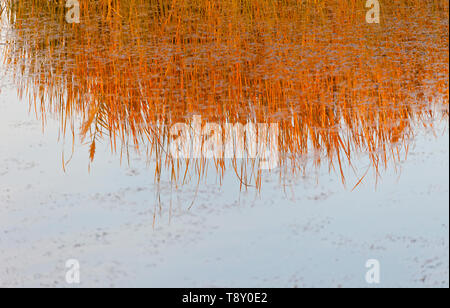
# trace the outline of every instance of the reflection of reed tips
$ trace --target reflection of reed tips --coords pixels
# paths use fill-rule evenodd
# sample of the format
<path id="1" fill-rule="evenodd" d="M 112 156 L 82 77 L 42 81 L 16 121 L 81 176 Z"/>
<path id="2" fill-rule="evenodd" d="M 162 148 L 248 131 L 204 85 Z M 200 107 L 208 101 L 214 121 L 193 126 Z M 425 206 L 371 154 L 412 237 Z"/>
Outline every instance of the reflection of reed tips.
<path id="1" fill-rule="evenodd" d="M 167 150 L 170 139 L 170 128 L 176 123 L 186 123 L 194 115 L 200 115 L 204 121 L 219 124 L 278 123 L 279 131 L 276 143 L 279 153 L 279 170 L 294 172 L 305 170 L 306 160 L 318 166 L 325 162 L 344 179 L 344 165 L 352 165 L 353 153 L 367 152 L 376 175 L 390 161 L 398 161 L 411 135 L 411 126 L 424 121 L 430 109 L 430 103 L 444 106 L 443 111 L 431 116 L 448 118 L 448 0 L 412 0 L 383 1 L 381 26 L 367 26 L 365 1 L 322 1 L 225 0 L 221 1 L 197 0 L 194 5 L 185 0 L 129 0 L 79 1 L 82 25 L 74 27 L 64 21 L 66 9 L 61 1 L 52 3 L 34 0 L 7 1 L 4 13 L 14 31 L 5 48 L 5 63 L 14 72 L 21 91 L 28 94 L 36 111 L 44 116 L 49 113 L 60 115 L 62 132 L 68 128 L 75 131 L 76 123 L 81 117 L 80 136 L 89 143 L 89 158 L 93 161 L 99 140 L 109 140 L 112 150 L 127 155 L 130 148 L 156 156 L 156 177 L 164 169 L 169 170 L 172 180 L 183 182 L 193 174 L 205 177 L 208 161 L 200 157 L 182 162 L 174 159 Z M 221 176 L 229 168 L 236 172 L 243 186 L 261 184 L 261 173 L 254 158 L 241 162 L 234 155 L 228 168 L 223 158 L 216 157 L 211 162 Z"/>

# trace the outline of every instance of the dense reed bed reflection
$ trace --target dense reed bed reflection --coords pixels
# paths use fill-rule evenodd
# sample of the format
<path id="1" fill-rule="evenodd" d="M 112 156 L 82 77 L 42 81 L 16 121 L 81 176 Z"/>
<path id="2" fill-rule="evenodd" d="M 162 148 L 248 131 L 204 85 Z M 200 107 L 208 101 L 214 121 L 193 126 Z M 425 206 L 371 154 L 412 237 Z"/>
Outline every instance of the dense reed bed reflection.
<path id="1" fill-rule="evenodd" d="M 174 159 L 167 150 L 171 140 L 170 128 L 176 123 L 191 123 L 193 115 L 200 115 L 204 121 L 218 123 L 222 128 L 227 123 L 277 123 L 279 130 L 276 140 L 279 161 L 277 171 L 301 172 L 309 161 L 316 165 L 326 162 L 344 178 L 343 165 L 352 163 L 353 152 L 369 153 L 373 168 L 377 171 L 407 151 L 408 139 L 413 135 L 412 124 L 421 123 L 423 117 L 448 117 L 448 0 L 421 1 L 417 0 L 382 1 L 381 24 L 366 24 L 364 1 L 262 0 L 103 0 L 95 1 L 81 0 L 81 23 L 69 25 L 64 18 L 66 10 L 64 1 L 18 0 L 5 2 L 4 18 L 8 19 L 11 29 L 4 55 L 7 66 L 15 75 L 21 94 L 25 94 L 43 117 L 50 113 L 60 116 L 62 131 L 81 135 L 90 145 L 90 158 L 94 160 L 96 143 L 109 140 L 112 150 L 127 153 L 131 147 L 157 159 L 157 178 L 163 169 L 169 171 L 174 182 L 184 181 L 188 170 L 202 178 L 208 163 L 213 163 L 220 175 L 227 169 L 234 169 L 242 184 L 261 186 L 261 172 L 254 157 L 242 160 L 233 157 L 229 165 L 224 156 L 213 159 Z M 438 114 L 430 113 L 432 105 L 440 107 Z M 312 160 L 303 160 L 307 153 Z"/>

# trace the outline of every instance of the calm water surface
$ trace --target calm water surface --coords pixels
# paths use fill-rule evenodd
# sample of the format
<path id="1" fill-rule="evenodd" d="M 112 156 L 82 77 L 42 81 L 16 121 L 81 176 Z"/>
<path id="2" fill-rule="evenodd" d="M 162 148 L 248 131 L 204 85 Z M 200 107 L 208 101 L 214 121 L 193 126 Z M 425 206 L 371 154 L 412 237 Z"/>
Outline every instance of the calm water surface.
<path id="1" fill-rule="evenodd" d="M 111 8 L 95 2 L 81 1 L 81 23 L 67 24 L 62 4 L 25 0 L 6 7 L 2 14 L 0 85 L 0 135 L 2 139 L 0 173 L 0 286 L 27 285 L 65 285 L 60 275 L 65 259 L 79 256 L 89 270 L 85 285 L 224 286 L 364 286 L 364 262 L 371 257 L 383 259 L 388 270 L 386 286 L 448 286 L 448 135 L 448 1 L 389 1 L 382 7 L 381 24 L 366 24 L 366 8 L 357 1 L 332 1 L 328 4 L 318 1 L 199 1 L 195 6 L 186 1 L 114 1 Z M 170 148 L 184 133 L 174 127 L 186 128 L 196 149 L 187 147 L 188 156 L 177 160 Z M 277 130 L 263 129 L 272 123 Z M 209 150 L 217 154 L 207 158 Z"/>

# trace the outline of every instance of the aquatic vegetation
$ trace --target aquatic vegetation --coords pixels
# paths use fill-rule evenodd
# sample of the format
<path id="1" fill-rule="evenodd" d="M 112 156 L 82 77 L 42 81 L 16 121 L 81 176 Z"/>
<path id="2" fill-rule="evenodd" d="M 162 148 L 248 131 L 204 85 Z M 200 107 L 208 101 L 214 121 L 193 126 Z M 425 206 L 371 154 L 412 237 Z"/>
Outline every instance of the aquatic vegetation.
<path id="1" fill-rule="evenodd" d="M 448 0 L 421 1 L 417 0 L 383 1 L 381 24 L 366 24 L 364 1 L 276 0 L 100 0 L 96 1 L 80 0 L 81 20 L 80 24 L 69 24 L 64 20 L 65 10 L 64 1 L 8 0 L 4 14 L 12 28 L 4 53 L 6 64 L 15 75 L 20 88 L 43 117 L 48 113 L 60 115 L 62 132 L 68 129 L 89 141 L 89 157 L 94 160 L 97 141 L 105 139 L 110 140 L 112 150 L 127 153 L 131 147 L 157 159 L 156 178 L 165 167 L 175 182 L 184 180 L 189 169 L 200 177 L 206 172 L 207 159 L 177 160 L 168 154 L 167 147 L 170 142 L 170 127 L 178 122 L 189 123 L 193 115 L 200 115 L 206 121 L 218 123 L 279 123 L 278 145 L 281 170 L 300 173 L 305 167 L 304 155 L 313 153 L 313 164 L 320 165 L 324 160 L 344 178 L 343 164 L 351 164 L 352 154 L 360 152 L 369 153 L 374 171 L 386 166 L 389 160 L 398 160 L 401 152 L 407 152 L 408 140 L 412 135 L 411 125 L 426 116 L 448 116 Z M 228 168 L 235 170 L 242 184 L 261 186 L 261 173 L 254 158 L 241 160 L 234 159 L 227 165 L 224 158 L 217 158 L 212 161 L 220 175 Z M 439 105 L 443 111 L 440 115 L 430 114 L 431 105 Z"/>

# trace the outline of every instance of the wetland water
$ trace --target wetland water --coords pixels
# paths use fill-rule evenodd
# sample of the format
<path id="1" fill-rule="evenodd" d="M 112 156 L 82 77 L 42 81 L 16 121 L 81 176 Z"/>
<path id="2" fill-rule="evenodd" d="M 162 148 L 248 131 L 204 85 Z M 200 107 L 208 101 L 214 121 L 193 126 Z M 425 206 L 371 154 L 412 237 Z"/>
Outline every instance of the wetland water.
<path id="1" fill-rule="evenodd" d="M 382 7 L 381 24 L 366 23 L 364 1 L 332 2 L 310 1 L 181 1 L 112 1 L 109 6 L 98 2 L 81 1 L 80 24 L 68 24 L 64 19 L 64 4 L 27 0 L 4 4 L 0 45 L 0 163 L 0 286 L 68 286 L 65 280 L 65 260 L 79 259 L 83 286 L 234 287 L 370 286 L 365 281 L 367 259 L 379 259 L 382 269 L 382 286 L 448 286 L 448 201 L 449 197 L 448 84 L 448 1 L 386 1 Z M 175 158 L 170 147 L 183 133 L 183 127 L 194 136 L 183 144 L 193 145 L 180 160 Z M 273 123 L 276 135 L 257 125 Z M 272 164 L 260 169 L 268 153 Z M 215 153 L 212 158 L 202 157 L 208 149 Z M 227 125 L 239 128 L 230 134 Z M 254 134 L 249 133 L 248 126 L 255 125 Z"/>

